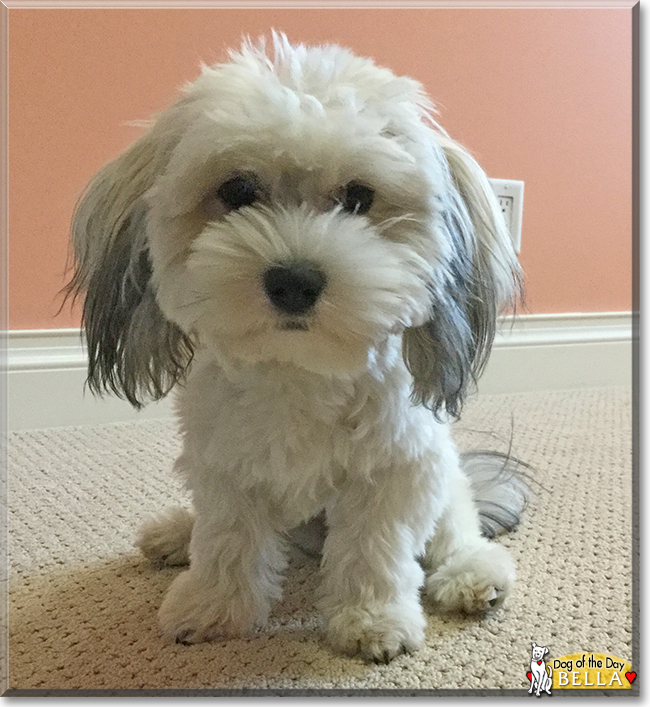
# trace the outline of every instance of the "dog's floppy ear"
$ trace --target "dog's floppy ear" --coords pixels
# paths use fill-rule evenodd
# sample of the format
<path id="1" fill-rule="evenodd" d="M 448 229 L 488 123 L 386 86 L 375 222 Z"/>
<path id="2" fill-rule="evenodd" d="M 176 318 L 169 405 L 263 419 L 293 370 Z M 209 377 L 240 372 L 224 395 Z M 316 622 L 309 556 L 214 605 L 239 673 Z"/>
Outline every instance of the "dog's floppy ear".
<path id="1" fill-rule="evenodd" d="M 76 264 L 75 272 L 66 292 L 74 297 L 85 294 L 82 321 L 86 336 L 88 352 L 88 385 L 95 394 L 110 390 L 127 399 L 138 409 L 146 398 L 158 399 L 164 396 L 185 371 L 192 354 L 192 344 L 180 329 L 165 318 L 157 303 L 151 280 L 151 265 L 146 230 L 148 209 L 143 196 L 163 170 L 178 138 L 167 119 L 160 120 L 122 155 L 105 166 L 93 179 L 76 207 L 72 224 L 72 241 Z"/>
<path id="2" fill-rule="evenodd" d="M 432 283 L 432 315 L 424 325 L 406 330 L 403 341 L 403 352 L 406 363 L 413 377 L 413 399 L 438 413 L 444 408 L 452 417 L 459 417 L 469 383 L 475 383 L 487 362 L 494 338 L 497 315 L 516 301 L 521 291 L 521 274 L 508 229 L 487 177 L 473 157 L 462 147 L 442 133 L 436 133 L 435 138 L 439 146 L 446 173 L 447 186 L 442 195 L 440 227 L 450 248 L 437 272 L 437 281 Z"/>

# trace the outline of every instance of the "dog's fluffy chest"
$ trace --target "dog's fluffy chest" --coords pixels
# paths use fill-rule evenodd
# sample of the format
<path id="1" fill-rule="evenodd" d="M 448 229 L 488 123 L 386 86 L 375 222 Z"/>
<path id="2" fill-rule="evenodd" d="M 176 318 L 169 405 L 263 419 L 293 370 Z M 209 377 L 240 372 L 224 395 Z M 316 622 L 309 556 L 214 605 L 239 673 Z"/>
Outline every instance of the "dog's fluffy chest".
<path id="1" fill-rule="evenodd" d="M 356 379 L 333 379 L 275 365 L 251 367 L 239 373 L 228 372 L 210 361 L 197 361 L 197 365 L 180 400 L 181 421 L 184 428 L 185 447 L 180 466 L 188 471 L 190 484 L 196 474 L 221 474 L 228 483 L 236 483 L 241 489 L 260 489 L 285 509 L 306 509 L 307 515 L 326 504 L 350 473 L 370 476 L 380 457 L 388 463 L 394 447 L 405 443 L 405 429 L 415 410 L 408 399 L 408 374 L 399 370 L 392 372 L 390 385 L 368 374 Z M 415 443 L 411 434 L 408 444 Z"/>

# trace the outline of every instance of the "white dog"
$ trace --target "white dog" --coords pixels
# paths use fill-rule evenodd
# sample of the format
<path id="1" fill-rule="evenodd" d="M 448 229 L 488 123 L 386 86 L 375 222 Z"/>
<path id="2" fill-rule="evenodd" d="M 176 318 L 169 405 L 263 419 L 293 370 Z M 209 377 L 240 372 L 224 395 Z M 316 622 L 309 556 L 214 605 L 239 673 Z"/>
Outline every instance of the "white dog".
<path id="1" fill-rule="evenodd" d="M 516 569 L 507 551 L 481 534 L 480 510 L 487 535 L 516 524 L 523 502 L 522 486 L 496 458 L 474 456 L 462 461 L 450 437 L 449 420 L 459 415 L 465 394 L 488 358 L 498 312 L 516 298 L 521 278 L 510 238 L 486 176 L 470 155 L 437 126 L 421 86 L 338 47 L 291 46 L 284 36 L 273 34 L 273 49 L 246 41 L 230 62 L 207 68 L 125 153 L 99 171 L 75 212 L 72 237 L 78 266 L 69 291 L 85 294 L 84 316 L 92 391 L 113 390 L 135 404 L 165 395 L 176 383 L 184 449 L 177 463 L 193 496 L 194 513 L 176 509 L 145 525 L 138 543 L 146 555 L 165 564 L 191 563 L 173 582 L 160 609 L 161 628 L 174 640 L 190 643 L 243 633 L 266 622 L 273 600 L 280 598 L 286 536 L 294 528 L 325 512 L 328 531 L 323 550 L 321 607 L 333 647 L 383 661 L 422 645 L 425 626 L 420 589 L 440 608 L 482 612 L 499 605 L 512 587 Z"/>
<path id="2" fill-rule="evenodd" d="M 532 654 L 530 666 L 531 676 L 531 684 L 528 693 L 532 694 L 534 690 L 537 697 L 541 696 L 541 690 L 550 695 L 552 686 L 552 669 L 550 665 L 548 667 L 548 673 L 544 657 L 549 651 L 547 647 L 539 646 L 534 642 L 532 642 Z"/>

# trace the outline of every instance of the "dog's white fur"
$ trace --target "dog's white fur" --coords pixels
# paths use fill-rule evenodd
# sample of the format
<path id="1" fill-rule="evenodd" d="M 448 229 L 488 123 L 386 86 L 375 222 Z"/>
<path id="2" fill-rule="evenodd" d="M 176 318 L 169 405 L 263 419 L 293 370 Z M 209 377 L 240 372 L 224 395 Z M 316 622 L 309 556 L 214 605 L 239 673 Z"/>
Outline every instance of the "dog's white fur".
<path id="1" fill-rule="evenodd" d="M 533 690 L 538 698 L 543 690 L 550 695 L 552 686 L 552 669 L 549 664 L 547 671 L 547 666 L 544 660 L 544 656 L 549 652 L 548 647 L 539 646 L 534 642 L 532 642 L 532 651 L 530 667 L 531 673 L 531 684 L 528 693 L 532 694 Z"/>
<path id="2" fill-rule="evenodd" d="M 291 46 L 283 36 L 273 35 L 273 52 L 247 42 L 227 63 L 208 68 L 126 153 L 99 172 L 77 209 L 73 229 L 77 268 L 70 290 L 86 293 L 84 316 L 91 364 L 89 378 L 93 390 L 112 389 L 138 405 L 146 397 L 161 397 L 176 381 L 184 448 L 177 465 L 192 492 L 194 512 L 175 510 L 145 525 L 138 543 L 149 557 L 170 564 L 191 563 L 173 582 L 159 611 L 162 628 L 170 638 L 190 643 L 239 634 L 265 622 L 279 595 L 286 533 L 326 510 L 328 531 L 323 551 L 321 605 L 333 647 L 384 661 L 422 645 L 425 626 L 419 588 L 440 608 L 478 612 L 498 606 L 512 587 L 516 571 L 507 550 L 483 537 L 471 485 L 450 436 L 448 418 L 458 414 L 468 385 L 488 356 L 496 314 L 517 293 L 518 267 L 506 228 L 485 175 L 475 161 L 432 120 L 432 106 L 419 85 L 337 47 Z M 316 264 L 328 283 L 311 312 L 289 316 L 271 304 L 262 280 L 271 265 L 298 261 Z M 219 185 L 239 174 L 254 174 L 261 193 L 252 204 L 230 210 L 220 197 Z M 366 215 L 345 207 L 340 191 L 352 182 L 372 187 L 375 199 Z"/>

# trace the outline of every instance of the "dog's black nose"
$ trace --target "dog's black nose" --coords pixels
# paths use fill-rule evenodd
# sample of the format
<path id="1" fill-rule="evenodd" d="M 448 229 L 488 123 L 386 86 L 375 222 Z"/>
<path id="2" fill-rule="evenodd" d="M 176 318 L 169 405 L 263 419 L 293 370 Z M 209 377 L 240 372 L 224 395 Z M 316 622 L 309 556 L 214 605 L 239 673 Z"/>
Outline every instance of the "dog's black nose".
<path id="1" fill-rule="evenodd" d="M 316 303 L 326 284 L 326 278 L 323 272 L 312 263 L 299 261 L 269 267 L 265 272 L 263 278 L 264 289 L 271 303 L 281 312 L 292 315 L 306 314 Z"/>

